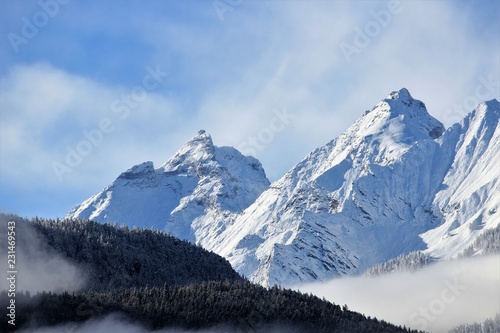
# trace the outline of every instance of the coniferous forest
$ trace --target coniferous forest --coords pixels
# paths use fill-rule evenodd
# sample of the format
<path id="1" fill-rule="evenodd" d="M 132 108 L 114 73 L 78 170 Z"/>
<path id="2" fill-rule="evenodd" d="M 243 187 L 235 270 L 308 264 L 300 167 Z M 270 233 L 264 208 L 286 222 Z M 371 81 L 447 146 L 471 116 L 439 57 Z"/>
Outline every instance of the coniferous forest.
<path id="1" fill-rule="evenodd" d="M 226 260 L 191 243 L 179 240 L 160 231 L 121 227 L 89 221 L 51 220 L 36 218 L 29 220 L 10 215 L 1 215 L 0 236 L 4 243 L 6 221 L 15 221 L 18 238 L 17 248 L 28 251 L 32 243 L 42 244 L 45 252 L 59 255 L 84 271 L 85 282 L 75 291 L 39 291 L 30 293 L 18 290 L 16 294 L 16 326 L 2 321 L 0 331 L 7 332 L 27 328 L 45 327 L 69 323 L 82 323 L 90 319 L 99 319 L 111 314 L 118 314 L 151 330 L 166 328 L 180 328 L 193 330 L 224 326 L 234 330 L 249 332 L 262 329 L 270 325 L 284 327 L 291 332 L 413 332 L 408 329 L 395 326 L 380 320 L 370 318 L 315 296 L 277 287 L 267 288 L 251 283 L 237 274 Z M 0 315 L 5 319 L 9 299 L 6 290 L 0 292 Z"/>
<path id="2" fill-rule="evenodd" d="M 287 328 L 297 332 L 409 332 L 409 330 L 399 328 L 385 322 L 369 318 L 313 296 L 275 287 L 268 289 L 245 281 L 231 282 L 212 281 L 183 286 L 146 287 L 125 289 L 120 291 L 67 293 L 60 294 L 43 292 L 33 295 L 19 294 L 18 299 L 23 306 L 18 308 L 19 314 L 17 329 L 28 325 L 51 326 L 71 322 L 76 323 L 91 319 L 100 318 L 113 313 L 123 314 L 130 321 L 137 322 L 151 330 L 173 327 L 193 330 L 221 326 L 229 327 L 247 332 L 261 329 L 269 325 Z M 2 331 L 12 331 L 12 327 L 2 322 Z M 1 299 L 7 299 L 4 290 L 1 295 Z M 4 310 L 7 304 L 2 301 L 1 305 Z"/>
<path id="3" fill-rule="evenodd" d="M 407 254 L 402 254 L 395 258 L 383 263 L 375 265 L 366 271 L 364 275 L 371 276 L 377 276 L 398 271 L 416 271 L 433 263 L 436 262 L 436 258 L 434 258 L 430 255 L 421 251 L 414 251 Z M 486 230 L 468 247 L 457 257 L 460 258 L 471 257 L 479 252 L 482 255 L 496 254 L 500 253 L 500 225 L 495 228 Z"/>
<path id="4" fill-rule="evenodd" d="M 500 314 L 498 314 L 493 318 L 486 319 L 483 323 L 463 324 L 451 329 L 449 333 L 496 333 L 500 331 Z"/>
<path id="5" fill-rule="evenodd" d="M 121 227 L 89 221 L 77 220 L 73 221 L 65 220 L 59 221 L 34 218 L 31 222 L 17 217 L 16 224 L 18 238 L 17 242 L 19 248 L 30 248 L 29 243 L 33 241 L 34 233 L 41 243 L 48 246 L 50 250 L 62 256 L 78 266 L 85 274 L 86 282 L 84 288 L 88 290 L 113 290 L 134 287 L 190 284 L 204 281 L 221 280 L 227 280 L 234 281 L 242 279 L 232 268 L 228 261 L 221 257 L 200 247 L 168 235 L 161 231 L 135 228 L 130 230 L 125 226 Z M 16 219 L 12 216 L 9 220 Z"/>

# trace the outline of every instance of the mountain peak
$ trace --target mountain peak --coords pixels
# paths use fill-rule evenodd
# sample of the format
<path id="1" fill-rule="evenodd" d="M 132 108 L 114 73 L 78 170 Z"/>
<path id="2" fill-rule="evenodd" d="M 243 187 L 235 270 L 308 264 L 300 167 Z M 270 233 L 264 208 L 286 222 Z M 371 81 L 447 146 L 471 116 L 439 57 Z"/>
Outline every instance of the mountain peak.
<path id="1" fill-rule="evenodd" d="M 202 129 L 198 131 L 198 133 L 186 144 L 188 145 L 192 143 L 193 144 L 199 144 L 209 146 L 213 146 L 213 142 L 211 136 L 204 130 Z"/>
<path id="2" fill-rule="evenodd" d="M 494 99 L 491 100 L 482 102 L 481 102 L 475 110 L 476 111 L 484 117 L 490 117 L 491 119 L 495 119 L 497 120 L 500 116 L 500 104 L 498 100 Z"/>
<path id="3" fill-rule="evenodd" d="M 406 88 L 401 88 L 400 90 L 391 92 L 389 95 L 387 95 L 386 99 L 394 100 L 399 99 L 403 102 L 408 102 L 413 100 L 413 98 L 409 92 Z"/>
<path id="4" fill-rule="evenodd" d="M 410 137 L 417 138 L 423 138 L 430 137 L 434 139 L 440 138 L 444 131 L 444 125 L 429 114 L 424 103 L 420 100 L 414 99 L 406 88 L 401 88 L 400 90 L 391 92 L 386 98 L 377 104 L 370 113 L 374 113 L 371 117 L 382 119 L 386 122 L 392 123 L 397 119 L 407 130 L 407 134 L 411 134 Z"/>
<path id="5" fill-rule="evenodd" d="M 206 238 L 221 232 L 236 214 L 247 208 L 270 184 L 260 163 L 256 158 L 244 156 L 233 147 L 218 147 L 213 144 L 211 136 L 202 129 L 188 141 L 165 163 L 156 170 L 152 162 L 146 162 L 136 165 L 124 172 L 110 185 L 69 212 L 67 216 L 71 218 L 85 218 L 103 222 L 117 222 L 130 226 L 151 226 L 168 231 L 177 237 L 202 244 Z M 216 220 L 217 226 L 211 225 Z"/>
<path id="6" fill-rule="evenodd" d="M 201 130 L 180 149 L 176 153 L 175 155 L 161 166 L 164 172 L 188 172 L 197 170 L 196 166 L 211 161 L 215 160 L 215 148 L 211 137 L 205 130 Z"/>
<path id="7" fill-rule="evenodd" d="M 427 111 L 424 103 L 420 101 L 413 98 L 410 93 L 406 88 L 401 88 L 400 90 L 391 92 L 380 104 L 389 106 L 389 111 L 392 113 L 400 114 L 407 113 L 421 113 L 427 115 Z"/>

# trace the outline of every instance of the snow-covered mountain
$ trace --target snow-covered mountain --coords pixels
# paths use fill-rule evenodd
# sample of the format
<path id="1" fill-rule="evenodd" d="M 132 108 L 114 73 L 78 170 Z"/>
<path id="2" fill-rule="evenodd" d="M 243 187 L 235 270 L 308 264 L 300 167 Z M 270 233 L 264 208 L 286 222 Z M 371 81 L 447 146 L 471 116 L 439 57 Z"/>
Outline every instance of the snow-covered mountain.
<path id="1" fill-rule="evenodd" d="M 460 123 L 445 131 L 441 123 L 429 115 L 423 103 L 412 98 L 406 88 L 390 94 L 337 138 L 312 152 L 280 179 L 274 183 L 222 233 L 217 245 L 213 250 L 228 258 L 235 268 L 252 280 L 265 285 L 293 285 L 298 283 L 360 273 L 373 265 L 412 251 L 422 250 L 432 256 L 445 259 L 457 256 L 484 230 L 492 228 L 500 223 L 500 217 L 497 213 L 499 201 L 499 105 L 498 100 L 482 103 Z"/>
<path id="2" fill-rule="evenodd" d="M 482 103 L 461 122 L 446 130 L 441 123 L 429 115 L 423 103 L 414 99 L 405 88 L 390 94 L 337 138 L 312 152 L 270 187 L 259 162 L 253 158 L 243 156 L 231 147 L 214 147 L 208 134 L 201 132 L 160 168 L 155 170 L 150 162 L 134 167 L 123 174 L 110 186 L 71 211 L 68 216 L 161 228 L 180 238 L 191 240 L 227 258 L 236 270 L 262 285 L 280 284 L 288 286 L 314 280 L 324 280 L 343 275 L 360 273 L 373 265 L 419 249 L 434 257 L 446 259 L 458 255 L 484 231 L 500 224 L 499 160 L 499 130 L 500 106 L 497 100 Z"/>
<path id="3" fill-rule="evenodd" d="M 421 235 L 423 240 L 428 244 L 427 252 L 440 258 L 449 258 L 455 256 L 469 246 L 483 231 L 500 225 L 500 117 L 500 103 L 496 100 L 482 103 L 459 123 L 449 128 L 441 141 L 441 154 L 447 157 L 447 172 L 433 202 L 433 207 L 443 224 Z"/>
<path id="4" fill-rule="evenodd" d="M 131 226 L 150 227 L 167 231 L 180 238 L 194 242 L 200 239 L 211 239 L 216 237 L 236 215 L 249 206 L 269 186 L 269 182 L 259 161 L 252 157 L 244 156 L 232 147 L 218 147 L 214 145 L 209 134 L 202 130 L 184 146 L 170 159 L 159 168 L 155 169 L 152 162 L 146 162 L 135 166 L 121 174 L 113 183 L 69 212 L 66 218 L 83 218 L 103 222 L 115 222 Z"/>
<path id="5" fill-rule="evenodd" d="M 433 214 L 432 202 L 446 170 L 440 156 L 438 139 L 444 131 L 443 125 L 428 114 L 423 103 L 412 98 L 405 88 L 388 96 L 337 138 L 312 152 L 280 179 L 274 183 L 221 236 L 223 240 L 215 250 L 228 258 L 235 268 L 255 281 L 267 285 L 280 284 L 289 285 L 318 279 L 323 280 L 342 275 L 359 273 L 376 263 L 385 261 L 399 254 L 427 247 L 418 235 L 440 224 L 438 218 Z"/>

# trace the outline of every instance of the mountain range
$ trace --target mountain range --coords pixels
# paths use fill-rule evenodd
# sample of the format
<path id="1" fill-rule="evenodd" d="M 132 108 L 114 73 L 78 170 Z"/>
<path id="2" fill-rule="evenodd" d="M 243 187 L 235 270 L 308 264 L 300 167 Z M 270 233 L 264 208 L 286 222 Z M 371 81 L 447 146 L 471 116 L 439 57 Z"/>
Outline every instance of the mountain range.
<path id="1" fill-rule="evenodd" d="M 428 113 L 424 102 L 414 99 L 405 88 L 393 92 L 367 112 L 342 134 L 325 145 L 314 150 L 278 180 L 270 184 L 259 161 L 232 148 L 215 146 L 209 134 L 202 130 L 159 168 L 155 169 L 152 161 L 139 164 L 124 172 L 109 186 L 71 210 L 65 217 L 90 219 L 101 222 L 115 222 L 130 226 L 153 227 L 200 245 L 225 257 L 237 271 L 253 281 L 266 286 L 276 285 L 291 286 L 301 283 L 363 273 L 372 266 L 414 251 L 421 251 L 436 260 L 456 258 L 483 233 L 499 225 L 500 191 L 498 162 L 500 158 L 500 103 L 496 100 L 483 102 L 456 124 L 447 129 Z"/>

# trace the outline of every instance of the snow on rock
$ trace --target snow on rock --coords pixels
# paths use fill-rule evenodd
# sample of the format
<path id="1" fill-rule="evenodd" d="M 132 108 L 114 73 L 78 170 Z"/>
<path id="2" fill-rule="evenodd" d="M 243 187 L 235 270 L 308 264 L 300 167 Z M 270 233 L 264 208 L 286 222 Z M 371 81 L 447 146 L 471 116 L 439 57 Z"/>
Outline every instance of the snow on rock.
<path id="1" fill-rule="evenodd" d="M 220 243 L 213 249 L 228 258 L 235 268 L 255 281 L 265 285 L 283 284 L 288 285 L 315 280 L 323 280 L 342 275 L 360 273 L 374 264 L 413 250 L 425 248 L 425 244 L 418 235 L 439 223 L 432 213 L 432 200 L 441 183 L 433 175 L 435 160 L 421 157 L 436 155 L 440 145 L 436 140 L 444 131 L 443 125 L 428 114 L 423 103 L 412 98 L 405 88 L 388 96 L 337 138 L 312 152 L 280 179 L 274 183 L 230 226 L 222 234 Z"/>
<path id="2" fill-rule="evenodd" d="M 121 174 L 111 185 L 73 209 L 66 216 L 70 218 L 87 218 L 102 222 L 115 222 L 131 226 L 148 227 L 165 230 L 182 239 L 203 243 L 204 237 L 215 236 L 232 218 L 234 214 L 240 212 L 254 202 L 258 195 L 268 187 L 269 182 L 259 161 L 252 157 L 244 156 L 232 147 L 214 147 L 211 136 L 202 130 L 156 171 L 151 161 L 137 165 Z"/>
<path id="3" fill-rule="evenodd" d="M 279 284 L 289 286 L 305 282 L 361 273 L 373 265 L 412 251 L 423 250 L 433 256 L 447 258 L 456 256 L 478 236 L 483 228 L 492 228 L 500 223 L 497 215 L 499 200 L 498 175 L 498 101 L 491 101 L 481 105 L 460 124 L 445 132 L 442 124 L 429 115 L 423 103 L 412 98 L 405 88 L 390 94 L 337 138 L 312 152 L 280 179 L 273 184 L 223 232 L 214 250 L 227 257 L 236 269 L 254 281 L 266 285 Z"/>
<path id="4" fill-rule="evenodd" d="M 413 251 L 419 250 L 433 257 L 445 259 L 456 257 L 483 232 L 500 224 L 499 153 L 499 102 L 495 100 L 482 103 L 459 123 L 445 131 L 443 125 L 428 113 L 423 102 L 414 99 L 405 88 L 390 94 L 334 140 L 310 153 L 280 179 L 270 185 L 260 164 L 254 157 L 245 157 L 232 147 L 215 147 L 208 133 L 201 131 L 160 168 L 155 169 L 151 162 L 140 164 L 121 174 L 112 184 L 71 211 L 68 216 L 163 229 L 178 237 L 192 241 L 227 258 L 236 270 L 253 281 L 268 286 L 278 284 L 285 286 L 361 273 L 374 265 Z"/>
<path id="5" fill-rule="evenodd" d="M 443 224 L 423 234 L 422 237 L 429 246 L 427 252 L 445 259 L 454 258 L 468 246 L 485 230 L 491 229 L 500 224 L 500 169 L 499 165 L 500 159 L 500 102 L 493 100 L 481 104 L 458 124 L 453 125 L 446 133 L 442 141 L 443 155 L 452 156 L 448 171 L 434 200 L 434 207 L 442 216 Z"/>

